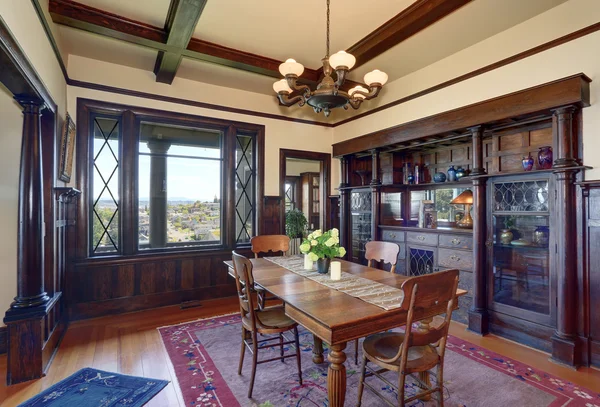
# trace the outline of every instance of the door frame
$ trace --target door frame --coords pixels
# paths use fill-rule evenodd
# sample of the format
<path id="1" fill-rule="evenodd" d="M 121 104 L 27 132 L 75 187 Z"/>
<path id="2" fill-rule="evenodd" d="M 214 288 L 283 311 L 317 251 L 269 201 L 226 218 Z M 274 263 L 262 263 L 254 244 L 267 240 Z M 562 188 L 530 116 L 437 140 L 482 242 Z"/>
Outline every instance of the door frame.
<path id="1" fill-rule="evenodd" d="M 320 175 L 322 188 L 321 189 L 320 205 L 319 209 L 322 215 L 321 218 L 319 228 L 323 230 L 327 228 L 330 223 L 328 218 L 330 208 L 329 195 L 331 179 L 331 154 L 309 151 L 286 149 L 280 149 L 280 164 L 279 185 L 281 228 L 281 234 L 285 234 L 285 206 L 284 202 L 285 194 L 286 160 L 287 158 L 312 160 L 320 162 Z"/>

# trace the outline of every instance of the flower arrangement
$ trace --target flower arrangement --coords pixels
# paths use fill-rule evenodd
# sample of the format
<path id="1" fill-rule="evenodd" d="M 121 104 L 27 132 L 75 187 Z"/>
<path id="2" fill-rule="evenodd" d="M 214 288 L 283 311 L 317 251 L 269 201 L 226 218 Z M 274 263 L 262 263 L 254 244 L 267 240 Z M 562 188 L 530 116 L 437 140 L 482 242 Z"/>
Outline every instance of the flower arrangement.
<path id="1" fill-rule="evenodd" d="M 347 253 L 344 247 L 339 246 L 339 233 L 338 229 L 334 228 L 324 233 L 319 229 L 316 230 L 307 236 L 307 237 L 300 246 L 300 253 L 307 254 L 312 261 L 316 261 L 320 259 L 331 259 L 335 257 L 342 257 Z"/>

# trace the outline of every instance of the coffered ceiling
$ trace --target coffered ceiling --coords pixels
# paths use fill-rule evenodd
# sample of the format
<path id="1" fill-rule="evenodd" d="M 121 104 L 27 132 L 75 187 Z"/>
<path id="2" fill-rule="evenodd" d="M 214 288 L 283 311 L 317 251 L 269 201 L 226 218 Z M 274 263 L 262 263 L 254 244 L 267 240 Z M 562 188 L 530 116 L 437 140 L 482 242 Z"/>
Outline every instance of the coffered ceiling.
<path id="1" fill-rule="evenodd" d="M 325 57 L 325 0 L 303 0 L 299 2 L 284 0 L 81 0 L 77 3 L 70 0 L 49 0 L 50 16 L 60 27 L 58 31 L 63 52 L 156 72 L 158 81 L 169 83 L 176 77 L 274 95 L 271 84 L 280 76 L 276 69 L 282 60 L 293 57 L 308 68 L 303 76 L 309 83 L 319 80 L 321 58 Z M 365 73 L 376 68 L 387 72 L 391 81 L 426 66 L 509 28 L 562 3 L 567 0 L 331 0 L 331 53 L 344 49 L 356 54 L 359 65 L 351 71 L 350 79 L 360 83 Z"/>

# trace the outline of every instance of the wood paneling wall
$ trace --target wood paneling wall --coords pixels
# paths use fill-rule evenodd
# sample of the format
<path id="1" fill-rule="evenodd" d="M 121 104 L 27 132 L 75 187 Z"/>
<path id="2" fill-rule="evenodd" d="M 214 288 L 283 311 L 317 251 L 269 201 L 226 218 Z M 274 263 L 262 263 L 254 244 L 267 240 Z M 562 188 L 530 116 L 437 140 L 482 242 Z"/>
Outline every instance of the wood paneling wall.
<path id="1" fill-rule="evenodd" d="M 281 219 L 281 206 L 283 203 L 280 196 L 265 196 L 264 199 L 262 219 L 260 220 L 262 225 L 262 234 L 270 235 L 273 234 L 281 234 L 285 228 L 285 219 Z"/>

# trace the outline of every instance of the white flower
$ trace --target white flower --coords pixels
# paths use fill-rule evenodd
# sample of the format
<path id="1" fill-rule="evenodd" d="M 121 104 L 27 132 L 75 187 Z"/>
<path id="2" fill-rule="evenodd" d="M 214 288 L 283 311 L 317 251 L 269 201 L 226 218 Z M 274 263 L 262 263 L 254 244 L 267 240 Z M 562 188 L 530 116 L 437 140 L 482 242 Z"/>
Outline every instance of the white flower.
<path id="1" fill-rule="evenodd" d="M 335 244 L 338 244 L 339 242 L 339 237 L 332 237 L 333 241 L 334 239 Z"/>
<path id="2" fill-rule="evenodd" d="M 317 255 L 314 253 L 309 253 L 309 258 L 314 262 L 318 260 L 319 259 L 318 255 Z"/>
<path id="3" fill-rule="evenodd" d="M 302 253 L 306 254 L 310 249 L 311 245 L 308 243 L 302 243 L 299 248 Z"/>
<path id="4" fill-rule="evenodd" d="M 329 247 L 333 246 L 333 245 L 337 243 L 335 242 L 334 238 L 329 238 L 325 243 L 326 246 Z"/>
<path id="5" fill-rule="evenodd" d="M 307 238 L 308 240 L 312 240 L 313 238 L 313 234 L 312 233 L 308 235 Z"/>
<path id="6" fill-rule="evenodd" d="M 315 238 L 317 238 L 321 236 L 322 235 L 322 231 L 319 229 L 318 229 L 313 232 L 314 239 Z"/>
<path id="7" fill-rule="evenodd" d="M 332 236 L 334 237 L 338 237 L 339 235 L 339 230 L 337 228 L 333 228 L 332 230 L 331 228 L 331 232 L 330 230 Z"/>
<path id="8" fill-rule="evenodd" d="M 315 246 L 319 243 L 318 242 L 317 240 L 313 240 L 310 242 L 311 246 Z"/>
<path id="9" fill-rule="evenodd" d="M 338 255 L 339 257 L 343 257 L 346 253 L 346 251 L 344 247 L 339 247 L 338 251 Z"/>

